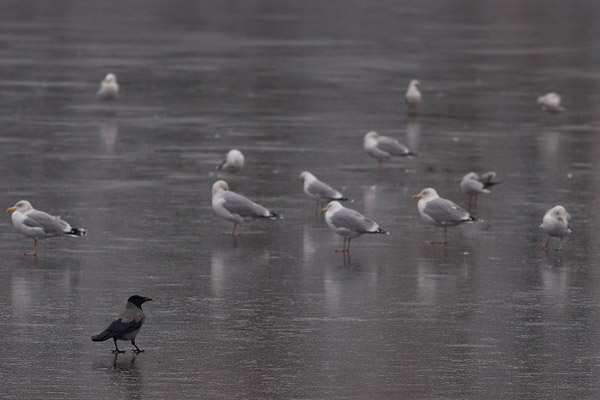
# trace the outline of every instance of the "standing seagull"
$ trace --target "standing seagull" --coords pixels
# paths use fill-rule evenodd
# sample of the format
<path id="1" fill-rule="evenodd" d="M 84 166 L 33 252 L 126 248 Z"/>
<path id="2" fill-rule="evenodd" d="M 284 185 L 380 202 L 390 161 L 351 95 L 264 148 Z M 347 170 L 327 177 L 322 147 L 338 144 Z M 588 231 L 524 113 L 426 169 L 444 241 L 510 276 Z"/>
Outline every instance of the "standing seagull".
<path id="1" fill-rule="evenodd" d="M 467 222 L 477 222 L 478 220 L 469 214 L 469 212 L 460 207 L 450 200 L 444 199 L 439 196 L 435 189 L 431 188 L 427 188 L 422 190 L 419 194 L 416 194 L 411 198 L 418 199 L 418 210 L 423 220 L 438 227 L 444 227 L 444 240 L 443 244 L 447 243 L 447 227 L 452 227 Z"/>
<path id="2" fill-rule="evenodd" d="M 410 156 L 415 155 L 404 145 L 399 142 L 395 139 L 385 136 L 380 136 L 376 131 L 370 131 L 365 135 L 363 145 L 365 151 L 371 156 L 379 160 L 379 167 L 381 167 L 383 161 L 398 156 Z"/>
<path id="3" fill-rule="evenodd" d="M 107 340 L 111 338 L 114 340 L 115 348 L 112 353 L 122 353 L 126 352 L 118 349 L 117 340 L 130 341 L 135 348 L 133 352 L 137 353 L 144 352 L 135 344 L 135 339 L 141 328 L 145 320 L 145 316 L 142 309 L 142 303 L 153 300 L 151 298 L 135 295 L 129 298 L 127 302 L 126 307 L 106 329 L 98 335 L 92 336 L 91 341 L 98 342 Z"/>
<path id="4" fill-rule="evenodd" d="M 490 193 L 489 187 L 501 183 L 493 180 L 496 176 L 495 172 L 491 171 L 485 173 L 480 176 L 473 172 L 469 173 L 463 177 L 460 183 L 460 190 L 469 196 L 468 201 L 469 207 L 477 205 L 477 199 L 479 194 L 484 193 Z"/>
<path id="5" fill-rule="evenodd" d="M 551 237 L 556 237 L 560 238 L 560 246 L 555 250 L 562 251 L 562 243 L 564 236 L 571 234 L 571 225 L 570 227 L 571 216 L 562 205 L 557 205 L 546 212 L 543 218 L 542 224 L 540 226 L 549 237 L 548 237 L 547 241 L 542 244 L 542 249 L 547 250 L 549 247 L 549 241 Z"/>
<path id="6" fill-rule="evenodd" d="M 350 242 L 352 238 L 356 238 L 364 234 L 390 234 L 379 228 L 378 224 L 352 209 L 347 208 L 343 206 L 337 201 L 333 201 L 320 211 L 325 213 L 325 220 L 330 229 L 339 235 L 344 236 L 343 249 L 334 251 L 348 253 L 350 246 Z"/>
<path id="7" fill-rule="evenodd" d="M 34 239 L 34 247 L 32 252 L 23 254 L 33 256 L 37 256 L 38 240 L 56 236 L 68 236 L 72 237 L 83 236 L 87 234 L 86 230 L 81 228 L 73 228 L 66 222 L 59 217 L 50 215 L 44 212 L 34 209 L 29 201 L 21 200 L 12 207 L 9 207 L 5 212 L 12 212 L 11 219 L 15 228 L 25 236 Z"/>
<path id="8" fill-rule="evenodd" d="M 553 92 L 551 92 L 537 98 L 537 103 L 541 105 L 543 110 L 554 114 L 559 113 L 564 111 L 565 109 L 561 104 L 561 96 Z"/>
<path id="9" fill-rule="evenodd" d="M 346 201 L 349 199 L 338 191 L 330 187 L 330 186 L 316 178 L 313 174 L 307 171 L 303 171 L 299 176 L 303 183 L 303 187 L 304 193 L 313 199 L 316 200 L 317 210 L 321 207 L 321 203 L 335 200 L 340 201 Z"/>
<path id="10" fill-rule="evenodd" d="M 232 173 L 239 172 L 243 168 L 245 159 L 243 154 L 237 149 L 233 149 L 228 152 L 224 161 L 215 169 L 221 170 Z"/>
<path id="11" fill-rule="evenodd" d="M 212 191 L 212 207 L 216 214 L 225 219 L 234 223 L 233 230 L 230 236 L 241 236 L 241 226 L 242 222 L 260 218 L 276 219 L 280 216 L 271 212 L 263 206 L 255 203 L 243 196 L 229 190 L 228 184 L 224 180 L 219 180 L 213 184 Z"/>
<path id="12" fill-rule="evenodd" d="M 405 95 L 406 103 L 408 105 L 409 115 L 417 115 L 417 108 L 421 102 L 422 98 L 421 92 L 418 87 L 421 83 L 417 80 L 411 80 Z"/>
<path id="13" fill-rule="evenodd" d="M 111 100 L 116 98 L 119 92 L 119 86 L 116 77 L 113 73 L 109 73 L 101 83 L 101 86 L 97 93 L 98 97 L 105 100 Z"/>

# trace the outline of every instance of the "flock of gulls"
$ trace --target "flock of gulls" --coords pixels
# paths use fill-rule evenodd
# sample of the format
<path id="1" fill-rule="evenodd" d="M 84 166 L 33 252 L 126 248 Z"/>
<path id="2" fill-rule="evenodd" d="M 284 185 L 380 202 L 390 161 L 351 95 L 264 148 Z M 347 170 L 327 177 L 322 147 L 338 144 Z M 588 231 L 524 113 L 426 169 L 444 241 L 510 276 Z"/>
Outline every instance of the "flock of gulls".
<path id="1" fill-rule="evenodd" d="M 343 237 L 343 247 L 335 252 L 349 253 L 351 240 L 365 234 L 390 234 L 380 228 L 378 223 L 364 216 L 357 211 L 342 205 L 348 198 L 308 171 L 303 171 L 299 177 L 302 182 L 304 193 L 316 202 L 316 213 L 323 212 L 327 226 L 334 232 Z M 39 240 L 52 237 L 84 237 L 87 231 L 82 228 L 74 228 L 61 218 L 36 209 L 26 200 L 21 200 L 5 211 L 12 213 L 11 219 L 15 229 L 26 237 L 34 240 L 33 250 L 23 254 L 36 257 Z M 241 195 L 230 190 L 226 181 L 218 180 L 212 186 L 212 207 L 216 215 L 234 224 L 230 236 L 240 236 L 242 223 L 257 219 L 279 219 L 279 215 Z M 447 243 L 446 228 L 479 220 L 468 211 L 451 201 L 440 197 L 434 188 L 426 188 L 412 198 L 417 200 L 418 211 L 424 222 L 445 230 L 443 243 Z M 153 299 L 137 295 L 128 298 L 126 307 L 104 331 L 92 337 L 92 341 L 103 341 L 113 338 L 115 346 L 114 353 L 123 353 L 117 346 L 117 340 L 129 341 L 135 348 L 134 352 L 143 352 L 135 343 L 135 339 L 144 321 L 142 304 Z M 368 155 L 378 160 L 380 169 L 383 162 L 394 157 L 405 157 L 417 155 L 396 139 L 370 131 L 364 136 L 363 147 Z M 563 206 L 558 205 L 545 212 L 540 227 L 549 237 L 540 247 L 547 251 L 551 237 L 560 238 L 560 246 L 555 250 L 562 250 L 563 238 L 571 233 L 570 216 Z M 489 188 L 499 183 L 493 171 L 478 175 L 471 171 L 463 177 L 460 183 L 460 190 L 468 196 L 468 209 L 476 205 L 479 194 L 490 193 Z M 241 151 L 233 148 L 216 169 L 228 173 L 237 173 L 244 167 L 245 159 Z M 119 86 L 115 74 L 109 73 L 101 83 L 97 96 L 104 100 L 115 100 L 119 93 Z M 422 99 L 418 80 L 411 80 L 405 96 L 409 115 L 416 115 Z M 559 113 L 565 110 L 557 93 L 549 93 L 536 99 L 544 111 L 551 113 Z"/>
<path id="2" fill-rule="evenodd" d="M 343 247 L 335 252 L 349 253 L 351 240 L 365 234 L 390 234 L 380 228 L 376 222 L 364 216 L 357 211 L 343 206 L 340 202 L 349 200 L 343 194 L 307 171 L 303 171 L 300 175 L 303 185 L 303 190 L 306 195 L 316 201 L 316 211 L 325 213 L 325 222 L 332 231 L 343 237 Z M 213 183 L 212 194 L 212 207 L 217 215 L 234 224 L 230 236 L 240 236 L 242 223 L 257 219 L 278 219 L 278 215 L 245 197 L 229 190 L 227 183 L 223 179 Z M 447 228 L 459 225 L 463 223 L 480 221 L 466 210 L 450 200 L 440 197 L 434 188 L 426 188 L 412 198 L 418 200 L 417 206 L 418 211 L 424 221 L 444 230 L 444 240 L 438 243 L 447 244 Z M 380 135 L 373 130 L 364 135 L 363 145 L 364 151 L 370 156 L 378 160 L 380 169 L 384 161 L 396 157 L 405 157 L 417 155 L 406 146 L 393 138 Z M 556 250 L 561 252 L 563 238 L 570 233 L 570 216 L 562 206 L 558 205 L 547 211 L 540 226 L 549 238 L 540 246 L 547 251 L 551 237 L 560 238 L 560 245 Z M 496 180 L 496 172 L 490 171 L 479 175 L 471 171 L 463 177 L 460 183 L 460 190 L 468 196 L 468 208 L 476 206 L 479 194 L 490 193 L 490 187 L 502 182 Z M 419 89 L 420 81 L 411 79 L 405 95 L 409 115 L 415 115 L 422 100 L 422 95 Z M 229 172 L 239 172 L 244 164 L 244 156 L 239 150 L 233 149 L 227 155 L 225 160 L 217 169 Z M 553 114 L 564 111 L 560 96 L 555 93 L 549 93 L 537 99 L 543 110 Z M 437 242 L 427 241 L 432 244 Z"/>

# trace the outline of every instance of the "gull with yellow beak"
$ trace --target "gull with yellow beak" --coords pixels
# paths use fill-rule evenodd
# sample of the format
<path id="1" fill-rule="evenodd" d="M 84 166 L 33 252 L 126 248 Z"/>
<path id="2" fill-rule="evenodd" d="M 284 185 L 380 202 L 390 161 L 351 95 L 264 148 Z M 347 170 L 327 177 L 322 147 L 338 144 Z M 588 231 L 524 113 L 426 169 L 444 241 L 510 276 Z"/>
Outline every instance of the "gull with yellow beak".
<path id="1" fill-rule="evenodd" d="M 340 250 L 334 250 L 337 252 L 349 253 L 351 239 L 356 238 L 364 234 L 385 234 L 389 235 L 389 233 L 379 228 L 378 224 L 374 221 L 367 218 L 355 210 L 344 207 L 337 201 L 332 201 L 320 211 L 325 214 L 325 220 L 329 228 L 336 233 L 344 237 L 343 248 Z"/>
<path id="2" fill-rule="evenodd" d="M 5 211 L 12 212 L 11 217 L 14 227 L 26 237 L 34 239 L 34 246 L 33 251 L 29 253 L 25 253 L 25 255 L 36 256 L 37 254 L 38 240 L 56 236 L 67 236 L 71 237 L 84 236 L 87 234 L 86 229 L 77 228 L 73 228 L 66 222 L 59 217 L 50 215 L 42 211 L 34 209 L 29 201 L 21 200 L 12 207 L 10 207 Z"/>
<path id="3" fill-rule="evenodd" d="M 438 227 L 444 227 L 444 239 L 443 244 L 447 243 L 447 227 L 452 227 L 467 222 L 475 222 L 479 221 L 476 217 L 471 216 L 469 212 L 451 201 L 440 197 L 434 188 L 425 188 L 418 194 L 411 197 L 418 200 L 418 210 L 423 220 Z"/>
<path id="4" fill-rule="evenodd" d="M 560 238 L 560 246 L 555 250 L 562 251 L 562 243 L 564 236 L 571 234 L 570 224 L 571 216 L 562 205 L 557 205 L 546 212 L 543 218 L 542 224 L 540 226 L 544 231 L 545 233 L 549 235 L 547 241 L 542 244 L 542 249 L 547 250 L 549 247 L 549 241 L 551 237 L 556 237 Z"/>

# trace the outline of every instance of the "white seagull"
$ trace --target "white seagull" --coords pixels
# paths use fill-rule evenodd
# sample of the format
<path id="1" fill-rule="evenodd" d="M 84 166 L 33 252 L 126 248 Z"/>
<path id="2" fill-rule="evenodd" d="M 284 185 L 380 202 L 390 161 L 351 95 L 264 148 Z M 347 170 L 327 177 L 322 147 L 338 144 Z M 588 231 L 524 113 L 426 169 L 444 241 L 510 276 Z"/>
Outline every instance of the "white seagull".
<path id="1" fill-rule="evenodd" d="M 404 145 L 399 142 L 395 139 L 385 136 L 380 136 L 376 131 L 370 131 L 365 135 L 363 143 L 364 150 L 371 156 L 379 160 L 379 167 L 381 167 L 383 161 L 391 158 L 400 156 L 400 157 L 416 155 L 414 154 Z"/>
<path id="2" fill-rule="evenodd" d="M 333 201 L 320 211 L 325 213 L 325 220 L 330 229 L 344 238 L 343 249 L 334 251 L 348 253 L 350 248 L 350 243 L 351 239 L 356 238 L 364 234 L 390 234 L 379 228 L 377 223 L 365 217 L 355 210 L 344 207 L 337 201 Z"/>
<path id="3" fill-rule="evenodd" d="M 87 234 L 86 230 L 81 228 L 73 228 L 66 222 L 59 217 L 50 215 L 42 211 L 34 209 L 30 202 L 25 200 L 21 200 L 12 207 L 10 207 L 5 211 L 12 212 L 11 217 L 14 227 L 26 237 L 34 239 L 34 246 L 33 251 L 24 255 L 37 256 L 38 240 L 56 236 L 67 236 L 71 237 L 84 236 Z"/>
<path id="4" fill-rule="evenodd" d="M 241 151 L 235 149 L 231 149 L 227 154 L 225 160 L 215 169 L 221 170 L 232 173 L 239 172 L 243 168 L 245 160 L 244 156 Z"/>
<path id="5" fill-rule="evenodd" d="M 423 220 L 428 223 L 432 224 L 437 227 L 444 227 L 444 244 L 447 243 L 446 231 L 448 227 L 455 226 L 467 222 L 476 222 L 479 220 L 470 215 L 470 213 L 453 202 L 449 200 L 441 198 L 434 188 L 425 188 L 418 194 L 411 197 L 418 200 L 418 210 Z"/>
<path id="6" fill-rule="evenodd" d="M 542 224 L 540 226 L 548 236 L 548 239 L 541 245 L 542 249 L 547 250 L 549 243 L 551 237 L 555 237 L 560 238 L 560 246 L 555 250 L 562 251 L 562 243 L 564 236 L 569 235 L 571 232 L 570 226 L 571 216 L 562 205 L 557 205 L 546 212 L 543 218 Z"/>
<path id="7" fill-rule="evenodd" d="M 102 99 L 111 100 L 116 98 L 119 92 L 119 86 L 116 77 L 113 73 L 108 73 L 104 79 L 101 83 L 101 86 L 96 95 Z"/>
<path id="8" fill-rule="evenodd" d="M 417 108 L 421 102 L 422 98 L 421 92 L 418 87 L 421 83 L 417 80 L 411 80 L 405 95 L 406 103 L 408 107 L 409 114 L 414 115 L 417 113 Z"/>
<path id="9" fill-rule="evenodd" d="M 496 172 L 490 171 L 481 175 L 471 172 L 465 175 L 460 182 L 460 190 L 469 196 L 468 201 L 468 206 L 476 205 L 477 201 L 478 195 L 482 193 L 490 193 L 489 187 L 501 183 L 493 180 L 496 176 Z"/>
<path id="10" fill-rule="evenodd" d="M 551 92 L 537 98 L 537 104 L 541 104 L 543 110 L 554 114 L 562 112 L 566 109 L 561 105 L 561 96 L 556 93 Z"/>
<path id="11" fill-rule="evenodd" d="M 219 180 L 213 184 L 212 191 L 212 206 L 215 213 L 226 220 L 234 223 L 231 236 L 241 236 L 241 226 L 242 222 L 260 218 L 274 219 L 279 218 L 279 215 L 271 212 L 264 207 L 251 201 L 247 198 L 234 192 L 229 190 L 228 184 L 224 180 Z"/>
<path id="12" fill-rule="evenodd" d="M 299 176 L 303 183 L 303 190 L 305 194 L 315 200 L 317 205 L 317 212 L 322 203 L 335 200 L 340 201 L 346 201 L 349 199 L 338 191 L 330 187 L 330 186 L 316 178 L 313 174 L 307 171 L 303 171 Z"/>

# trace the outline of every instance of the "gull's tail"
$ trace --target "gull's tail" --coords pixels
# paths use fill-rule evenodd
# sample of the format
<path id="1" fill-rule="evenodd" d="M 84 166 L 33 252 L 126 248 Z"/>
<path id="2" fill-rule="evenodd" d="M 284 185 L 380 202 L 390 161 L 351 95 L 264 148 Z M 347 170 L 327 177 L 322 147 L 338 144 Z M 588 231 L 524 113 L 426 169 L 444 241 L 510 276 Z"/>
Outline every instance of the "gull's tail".
<path id="1" fill-rule="evenodd" d="M 72 237 L 79 236 L 85 236 L 87 235 L 87 231 L 85 229 L 81 228 L 72 228 L 70 231 L 63 233 L 68 236 L 74 236 Z"/>
<path id="2" fill-rule="evenodd" d="M 484 182 L 484 189 L 488 188 L 495 185 L 502 183 L 501 181 L 496 181 L 498 182 Z"/>
<path id="3" fill-rule="evenodd" d="M 281 219 L 284 217 L 280 215 L 272 212 L 269 213 L 271 214 L 264 216 L 264 218 L 273 219 Z"/>
<path id="4" fill-rule="evenodd" d="M 383 234 L 390 235 L 390 233 L 379 228 L 375 231 L 368 231 L 365 233 L 374 234 Z"/>
<path id="5" fill-rule="evenodd" d="M 215 167 L 215 170 L 222 170 L 223 166 L 225 165 L 227 160 L 223 160 L 221 164 L 220 165 Z"/>

